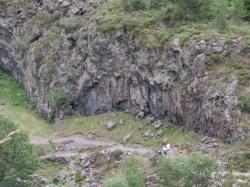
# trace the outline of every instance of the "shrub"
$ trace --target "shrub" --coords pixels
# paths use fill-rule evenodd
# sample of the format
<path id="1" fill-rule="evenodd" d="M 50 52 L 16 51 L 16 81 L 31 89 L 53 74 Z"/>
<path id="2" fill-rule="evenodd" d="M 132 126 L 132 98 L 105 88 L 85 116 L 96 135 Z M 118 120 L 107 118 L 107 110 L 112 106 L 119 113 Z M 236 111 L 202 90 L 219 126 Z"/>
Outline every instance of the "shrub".
<path id="1" fill-rule="evenodd" d="M 83 183 L 86 178 L 86 176 L 82 176 L 81 173 L 82 172 L 77 172 L 75 177 L 75 181 L 78 185 L 79 184 Z"/>
<path id="2" fill-rule="evenodd" d="M 229 160 L 229 164 L 232 168 L 230 169 L 234 169 L 237 170 L 241 172 L 248 172 L 250 169 L 250 151 L 246 152 L 244 152 L 240 153 Z"/>
<path id="3" fill-rule="evenodd" d="M 138 160 L 133 156 L 130 157 L 129 156 L 125 162 L 124 167 L 124 173 L 126 177 L 127 182 L 129 187 L 144 187 L 145 185 L 145 181 L 144 183 L 145 178 L 145 174 L 143 170 L 140 166 Z"/>
<path id="4" fill-rule="evenodd" d="M 221 0 L 217 2 L 215 6 L 215 10 L 213 14 L 215 15 L 215 19 L 216 27 L 220 30 L 224 30 L 226 29 L 228 24 L 227 21 L 228 10 L 227 5 L 227 1 L 225 0 Z"/>
<path id="5" fill-rule="evenodd" d="M 128 187 L 127 181 L 125 179 L 118 177 L 114 177 L 116 178 L 112 178 L 108 180 L 107 181 L 104 186 L 107 187 Z"/>
<path id="6" fill-rule="evenodd" d="M 64 91 L 57 91 L 52 94 L 50 99 L 53 106 L 57 109 L 61 108 L 59 107 L 70 105 L 72 103 L 72 99 L 70 95 Z"/>
<path id="7" fill-rule="evenodd" d="M 60 19 L 60 23 L 59 21 L 60 26 L 64 29 L 66 33 L 69 33 L 74 31 L 80 28 L 82 24 L 81 20 L 77 17 L 68 17 Z"/>
<path id="8" fill-rule="evenodd" d="M 4 139 L 9 133 L 16 131 L 9 139 L 0 145 L 0 186 L 7 187 L 7 186 L 16 187 L 25 187 L 29 186 L 32 180 L 31 176 L 35 170 L 37 166 L 37 160 L 35 155 L 33 151 L 33 146 L 29 144 L 28 136 L 22 132 L 17 132 L 17 128 L 14 123 L 0 116 L 0 140 Z"/>
<path id="9" fill-rule="evenodd" d="M 146 9 L 146 5 L 144 1 L 142 0 L 121 0 L 123 8 L 126 11 L 131 11 L 144 10 Z"/>
<path id="10" fill-rule="evenodd" d="M 250 21 L 250 0 L 244 0 L 244 5 L 246 10 L 245 17 L 244 16 L 245 20 Z"/>
<path id="11" fill-rule="evenodd" d="M 150 8 L 153 9 L 158 9 L 163 5 L 163 1 L 165 0 L 151 0 L 150 3 Z"/>
<path id="12" fill-rule="evenodd" d="M 186 158 L 184 157 L 172 158 L 174 159 L 168 159 L 162 158 L 157 168 L 157 173 L 160 178 L 160 181 L 159 181 L 162 186 L 181 187 L 203 186 L 207 186 L 211 177 L 212 172 L 215 171 L 216 167 L 217 166 L 215 161 L 207 156 L 202 155 L 197 153 L 195 153 L 190 156 Z"/>
<path id="13" fill-rule="evenodd" d="M 250 112 L 250 94 L 248 94 L 248 95 L 240 97 L 239 100 L 239 105 L 242 110 L 248 112 Z"/>

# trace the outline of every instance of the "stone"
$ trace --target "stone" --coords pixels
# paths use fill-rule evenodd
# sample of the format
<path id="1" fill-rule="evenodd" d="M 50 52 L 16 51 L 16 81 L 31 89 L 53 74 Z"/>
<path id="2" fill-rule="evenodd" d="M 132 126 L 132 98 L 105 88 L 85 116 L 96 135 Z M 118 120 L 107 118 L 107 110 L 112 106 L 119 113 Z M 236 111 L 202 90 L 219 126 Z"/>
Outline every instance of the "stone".
<path id="1" fill-rule="evenodd" d="M 125 125 L 125 120 L 124 119 L 120 119 L 119 122 L 120 125 Z"/>
<path id="2" fill-rule="evenodd" d="M 155 129 L 159 129 L 159 128 L 163 127 L 163 122 L 160 120 L 158 120 L 154 122 L 153 125 Z"/>
<path id="3" fill-rule="evenodd" d="M 144 138 L 149 138 L 151 133 L 152 132 L 148 131 L 144 133 Z"/>
<path id="4" fill-rule="evenodd" d="M 89 133 L 87 137 L 89 139 L 94 139 L 95 135 L 96 134 L 90 133 Z"/>
<path id="5" fill-rule="evenodd" d="M 126 135 L 123 139 L 123 143 L 127 143 L 130 138 L 131 140 L 132 134 L 130 133 Z"/>
<path id="6" fill-rule="evenodd" d="M 117 125 L 118 124 L 112 121 L 108 121 L 106 124 L 106 128 L 110 131 L 112 131 Z"/>
<path id="7" fill-rule="evenodd" d="M 161 137 L 163 135 L 164 131 L 161 129 L 157 131 L 156 136 L 157 137 Z"/>
<path id="8" fill-rule="evenodd" d="M 155 118 L 151 116 L 147 116 L 145 119 L 145 122 L 151 124 L 149 123 L 153 123 L 155 119 Z"/>
<path id="9" fill-rule="evenodd" d="M 146 115 L 145 114 L 143 111 L 141 111 L 137 114 L 137 118 L 141 119 L 142 118 Z"/>

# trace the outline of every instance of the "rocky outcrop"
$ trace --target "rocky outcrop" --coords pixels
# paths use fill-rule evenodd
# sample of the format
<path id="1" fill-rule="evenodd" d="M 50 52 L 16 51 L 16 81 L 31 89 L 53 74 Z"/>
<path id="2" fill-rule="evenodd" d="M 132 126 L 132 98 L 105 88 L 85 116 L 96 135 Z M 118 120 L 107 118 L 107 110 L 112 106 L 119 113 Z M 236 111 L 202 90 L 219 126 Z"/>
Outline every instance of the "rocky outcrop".
<path id="1" fill-rule="evenodd" d="M 182 46 L 179 39 L 175 39 L 170 46 L 160 49 L 152 49 L 133 37 L 128 37 L 128 33 L 121 31 L 114 33 L 103 33 L 84 24 L 78 29 L 74 28 L 71 32 L 66 32 L 58 23 L 57 17 L 47 25 L 35 24 L 35 19 L 38 14 L 46 13 L 50 17 L 60 10 L 60 16 L 70 16 L 77 14 L 83 15 L 100 5 L 104 1 L 86 1 L 77 11 L 71 8 L 80 2 L 74 1 L 68 1 L 49 2 L 45 1 L 34 1 L 28 13 L 22 9 L 18 12 L 7 12 L 2 17 L 0 32 L 0 66 L 23 84 L 32 102 L 44 117 L 61 117 L 65 115 L 79 114 L 84 115 L 93 115 L 106 112 L 128 109 L 141 117 L 151 115 L 161 118 L 167 116 L 174 122 L 190 130 L 203 132 L 211 136 L 222 137 L 229 140 L 233 136 L 237 141 L 238 135 L 233 124 L 240 118 L 232 114 L 237 113 L 237 98 L 236 93 L 238 81 L 234 75 L 220 76 L 211 76 L 206 66 L 216 63 L 210 55 L 228 55 L 232 57 L 242 56 L 242 47 L 244 43 L 240 39 L 227 42 L 223 39 L 216 39 L 202 40 L 194 37 L 189 40 L 186 45 Z M 62 100 L 68 99 L 57 106 L 53 101 L 55 94 L 59 94 Z M 97 18 L 92 17 L 88 20 L 95 22 Z M 65 2 L 70 2 L 66 6 Z"/>

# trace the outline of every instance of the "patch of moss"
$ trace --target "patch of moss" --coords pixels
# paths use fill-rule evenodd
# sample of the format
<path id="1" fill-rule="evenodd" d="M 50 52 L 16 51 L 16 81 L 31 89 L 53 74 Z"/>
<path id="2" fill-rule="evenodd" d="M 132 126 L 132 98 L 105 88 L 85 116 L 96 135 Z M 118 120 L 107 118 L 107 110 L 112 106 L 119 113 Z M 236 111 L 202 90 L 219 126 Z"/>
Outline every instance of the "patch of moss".
<path id="1" fill-rule="evenodd" d="M 59 22 L 60 27 L 64 29 L 66 33 L 70 33 L 75 31 L 81 27 L 81 25 L 82 27 L 84 23 L 81 17 L 64 17 L 66 18 L 61 18 Z"/>

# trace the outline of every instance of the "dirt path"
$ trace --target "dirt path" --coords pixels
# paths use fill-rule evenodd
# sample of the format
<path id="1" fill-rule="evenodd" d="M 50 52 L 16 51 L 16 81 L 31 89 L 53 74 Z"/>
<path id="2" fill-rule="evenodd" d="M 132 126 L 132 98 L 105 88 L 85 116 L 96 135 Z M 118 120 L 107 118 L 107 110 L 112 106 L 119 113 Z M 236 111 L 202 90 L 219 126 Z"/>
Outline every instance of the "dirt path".
<path id="1" fill-rule="evenodd" d="M 5 107 L 6 107 L 6 105 L 0 104 L 0 112 L 4 111 Z"/>
<path id="2" fill-rule="evenodd" d="M 74 150 L 87 149 L 94 148 L 98 148 L 103 151 L 105 151 L 112 152 L 116 150 L 120 150 L 124 152 L 130 154 L 128 153 L 138 154 L 142 156 L 149 156 L 156 153 L 152 149 L 139 145 L 125 145 L 121 144 L 101 138 L 95 137 L 97 138 L 89 139 L 87 137 L 80 134 L 75 134 L 77 135 L 74 135 L 62 138 L 59 138 L 51 140 L 44 139 L 36 140 L 31 141 L 32 144 L 39 145 L 46 145 L 51 143 L 57 145 L 58 151 L 65 152 L 65 153 Z"/>

